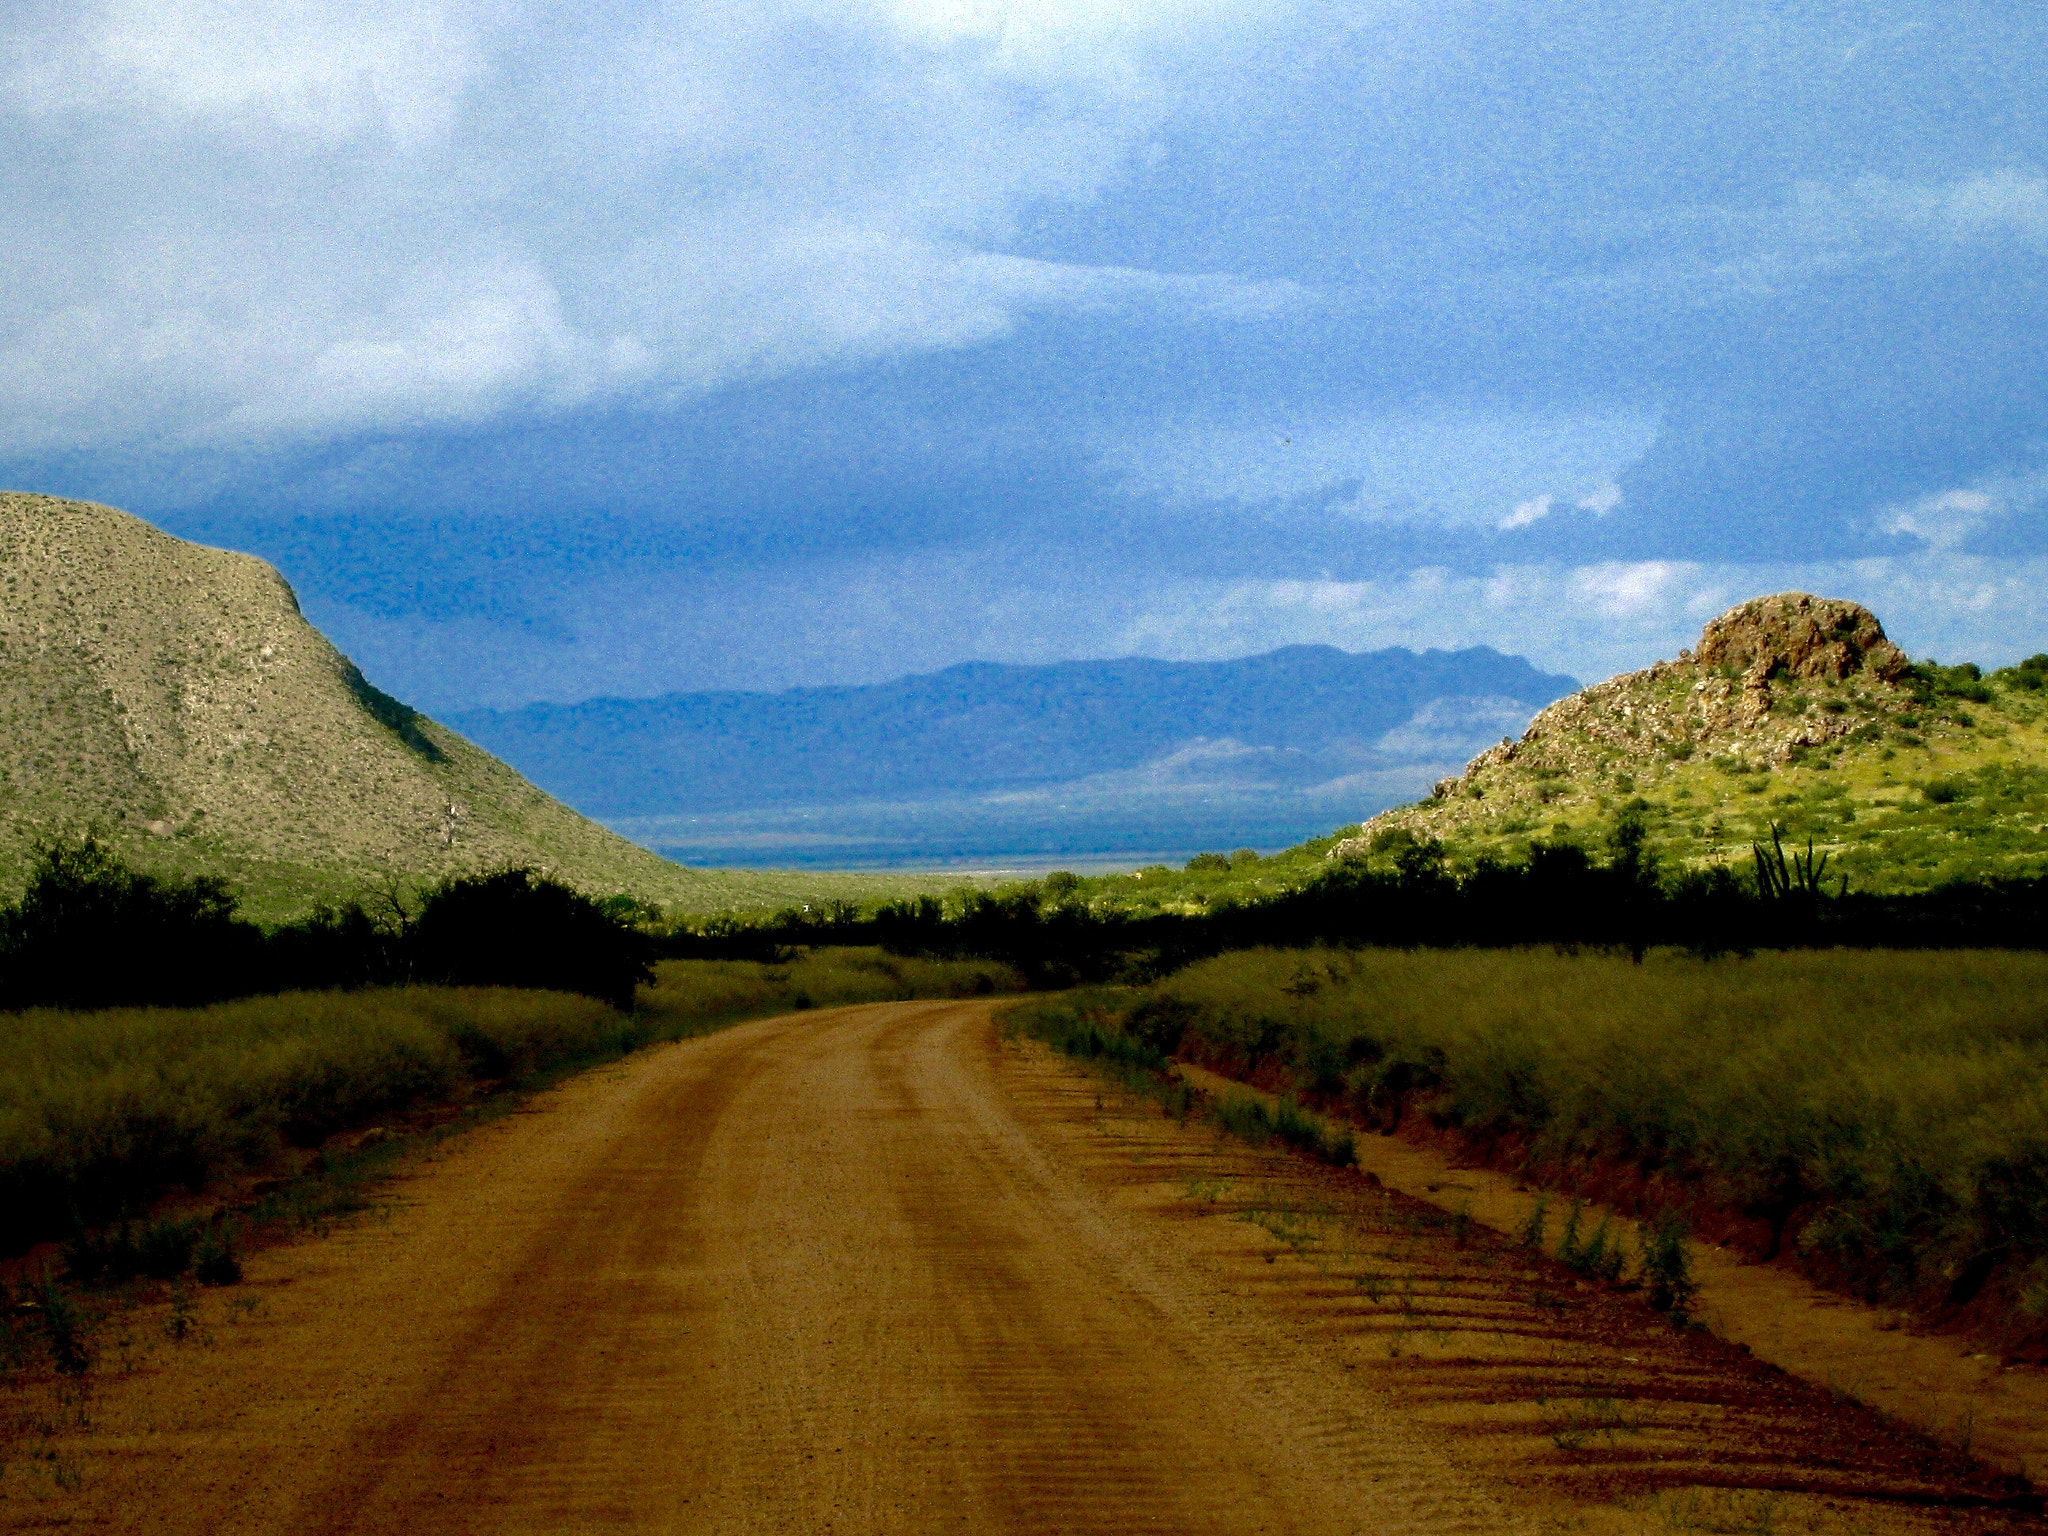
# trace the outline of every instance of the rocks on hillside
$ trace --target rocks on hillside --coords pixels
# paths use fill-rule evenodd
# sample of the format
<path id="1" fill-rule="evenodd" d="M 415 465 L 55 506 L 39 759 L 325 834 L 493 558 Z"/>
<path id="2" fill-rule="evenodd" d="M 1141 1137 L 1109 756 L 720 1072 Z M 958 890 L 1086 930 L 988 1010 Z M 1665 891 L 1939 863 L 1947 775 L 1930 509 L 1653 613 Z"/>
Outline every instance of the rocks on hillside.
<path id="1" fill-rule="evenodd" d="M 1910 669 L 1906 655 L 1887 638 L 1877 617 L 1858 603 L 1786 592 L 1745 602 L 1707 623 L 1696 650 L 1590 687 L 1542 710 L 1519 741 L 1505 740 L 1474 758 L 1461 776 L 1438 782 L 1428 801 L 1373 817 L 1360 836 L 1335 845 L 1331 858 L 1358 857 L 1378 829 L 1399 825 L 1420 836 L 1442 836 L 1457 825 L 1502 814 L 1523 799 L 1546 804 L 1553 794 L 1543 785 L 1581 783 L 1616 764 L 1680 758 L 1704 749 L 1755 765 L 1786 761 L 1799 749 L 1825 746 L 1861 728 L 1874 717 L 1905 707 L 1909 696 L 1897 686 Z"/>

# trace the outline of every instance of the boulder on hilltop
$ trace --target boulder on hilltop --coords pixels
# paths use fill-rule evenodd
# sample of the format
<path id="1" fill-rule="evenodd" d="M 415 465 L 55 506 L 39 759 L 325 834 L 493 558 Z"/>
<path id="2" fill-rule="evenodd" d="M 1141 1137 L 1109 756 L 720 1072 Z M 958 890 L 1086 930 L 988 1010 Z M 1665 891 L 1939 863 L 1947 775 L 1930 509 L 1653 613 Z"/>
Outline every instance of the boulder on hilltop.
<path id="1" fill-rule="evenodd" d="M 1708 622 L 1692 659 L 1701 667 L 1738 669 L 1761 680 L 1780 674 L 1796 678 L 1840 680 L 1860 671 L 1890 683 L 1905 674 L 1909 659 L 1886 635 L 1874 613 L 1858 603 L 1789 592 L 1751 599 Z"/>

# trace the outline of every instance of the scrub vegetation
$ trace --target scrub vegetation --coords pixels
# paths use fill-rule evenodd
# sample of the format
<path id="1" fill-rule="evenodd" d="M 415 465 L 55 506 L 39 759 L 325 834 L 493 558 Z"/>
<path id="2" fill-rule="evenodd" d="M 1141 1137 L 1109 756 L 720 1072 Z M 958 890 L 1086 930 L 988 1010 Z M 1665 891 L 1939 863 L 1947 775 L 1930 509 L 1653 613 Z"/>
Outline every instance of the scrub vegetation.
<path id="1" fill-rule="evenodd" d="M 1437 1137 L 1562 1189 L 1616 1202 L 1648 1218 L 1677 1215 L 1771 1257 L 1784 1252 L 1820 1279 L 1865 1295 L 1989 1325 L 2022 1355 L 2048 1354 L 2048 957 L 2010 953 L 1811 952 L 1706 960 L 1658 951 L 1638 965 L 1621 956 L 1536 951 L 1261 950 L 1216 957 L 1145 988 L 1101 988 L 1023 1005 L 1023 1026 L 1067 1048 L 1087 1037 L 1101 1056 L 1197 1061 L 1373 1130 Z"/>
<path id="2" fill-rule="evenodd" d="M 155 1198 L 178 1189 L 197 1190 L 237 1170 L 275 1166 L 347 1129 L 476 1100 L 507 1087 L 531 1086 L 561 1071 L 744 1019 L 811 1007 L 928 996 L 969 996 L 1014 988 L 1015 975 L 992 963 L 907 960 L 871 951 L 835 949 L 781 961 L 665 961 L 627 1012 L 592 997 L 504 988 L 416 987 L 288 994 L 191 1008 L 32 1011 L 0 1017 L 0 1250 L 18 1252 L 32 1243 L 141 1214 Z M 102 1267 L 144 1272 L 169 1260 L 122 1257 L 142 1238 L 121 1239 L 118 1227 Z M 149 1240 L 198 1252 L 204 1233 L 194 1228 L 187 1239 L 159 1236 Z"/>
<path id="3" fill-rule="evenodd" d="M 1584 839 L 1629 811 L 1643 818 L 1650 849 L 1667 863 L 1692 869 L 1742 861 L 1774 824 L 1802 845 L 1810 838 L 1853 889 L 1882 894 L 1925 891 L 1948 883 L 2038 877 L 2048 870 L 2048 654 L 1988 673 L 1975 664 L 1909 663 L 1858 605 L 1788 594 L 1747 603 L 1707 625 L 1697 652 L 1593 686 L 1543 711 L 1520 740 L 1489 750 L 1422 802 L 1377 816 L 1336 851 L 1340 858 L 1393 860 L 1406 839 L 1438 841 L 1455 868 L 1514 857 L 1534 840 Z"/>

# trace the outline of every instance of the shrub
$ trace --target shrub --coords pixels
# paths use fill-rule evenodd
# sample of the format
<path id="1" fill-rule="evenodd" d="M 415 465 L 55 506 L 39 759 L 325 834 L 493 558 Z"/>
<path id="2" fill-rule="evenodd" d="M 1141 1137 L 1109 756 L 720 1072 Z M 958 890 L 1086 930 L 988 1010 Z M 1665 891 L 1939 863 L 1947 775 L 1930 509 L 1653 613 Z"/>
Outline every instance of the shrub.
<path id="1" fill-rule="evenodd" d="M 32 1288 L 32 1295 L 46 1335 L 52 1364 L 62 1374 L 81 1377 L 89 1370 L 97 1357 L 90 1318 L 78 1300 L 53 1282 L 46 1280 Z"/>
<path id="2" fill-rule="evenodd" d="M 428 896 L 408 937 L 417 979 L 449 985 L 494 985 L 581 993 L 629 1009 L 637 986 L 652 979 L 650 941 L 592 899 L 559 882 L 525 869 L 505 869 L 488 874 L 450 879 Z"/>
<path id="3" fill-rule="evenodd" d="M 64 1248 L 65 1278 L 80 1284 L 116 1283 L 141 1277 L 166 1280 L 183 1274 L 191 1265 L 200 1237 L 199 1223 L 166 1216 L 138 1228 L 127 1218 L 99 1234 L 80 1233 Z"/>
<path id="4" fill-rule="evenodd" d="M 242 1278 L 242 1268 L 234 1249 L 233 1230 L 226 1221 L 210 1223 L 201 1238 L 194 1256 L 193 1275 L 200 1283 L 209 1286 L 225 1286 L 239 1283 Z"/>
<path id="5" fill-rule="evenodd" d="M 195 1003 L 211 1000 L 242 977 L 261 974 L 262 934 L 235 917 L 235 900 L 221 881 L 209 877 L 186 881 L 164 879 L 131 871 L 93 836 L 49 842 L 40 847 L 20 904 L 0 915 L 0 1006 L 101 1007 L 148 1001 Z"/>
<path id="6" fill-rule="evenodd" d="M 1697 1284 L 1692 1275 L 1686 1247 L 1688 1228 L 1683 1219 L 1675 1214 L 1668 1214 L 1647 1229 L 1640 1265 L 1647 1301 L 1652 1308 L 1681 1318 L 1688 1314 L 1697 1295 Z"/>

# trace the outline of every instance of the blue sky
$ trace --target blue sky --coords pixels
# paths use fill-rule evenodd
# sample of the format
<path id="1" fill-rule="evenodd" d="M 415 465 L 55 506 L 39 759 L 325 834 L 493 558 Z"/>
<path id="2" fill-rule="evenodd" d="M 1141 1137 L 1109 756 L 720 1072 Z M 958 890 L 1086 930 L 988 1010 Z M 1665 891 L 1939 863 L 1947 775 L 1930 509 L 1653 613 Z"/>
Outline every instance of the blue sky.
<path id="1" fill-rule="evenodd" d="M 1788 585 L 1864 599 L 1913 652 L 2004 662 L 2048 643 L 2048 12 L 2036 4 L 1416 3 L 914 0 L 550 4 L 535 0 L 24 0 L 0 28 L 0 482 L 115 502 L 178 532 L 265 553 L 293 579 L 310 613 L 384 685 L 431 709 L 686 688 L 874 680 L 972 657 L 1225 656 L 1285 643 L 1495 645 L 1587 678 L 1670 654 L 1724 605 Z"/>

